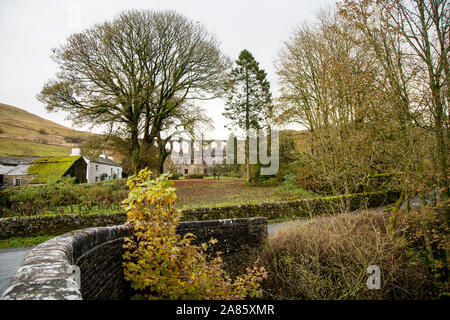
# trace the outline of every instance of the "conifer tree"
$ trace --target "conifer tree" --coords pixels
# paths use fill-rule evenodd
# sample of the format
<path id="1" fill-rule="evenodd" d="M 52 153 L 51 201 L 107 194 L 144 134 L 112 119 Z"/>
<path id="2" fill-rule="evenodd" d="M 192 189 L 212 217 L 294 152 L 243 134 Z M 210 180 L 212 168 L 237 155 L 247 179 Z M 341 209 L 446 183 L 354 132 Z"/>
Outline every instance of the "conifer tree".
<path id="1" fill-rule="evenodd" d="M 242 50 L 237 61 L 235 61 L 236 67 L 230 72 L 229 85 L 227 95 L 227 99 L 224 116 L 232 120 L 233 124 L 245 131 L 247 135 L 245 153 L 247 182 L 251 180 L 249 157 L 249 130 L 254 130 L 258 131 L 264 127 L 263 122 L 267 120 L 271 114 L 271 105 L 272 99 L 270 91 L 270 84 L 266 78 L 266 72 L 259 68 L 259 64 L 248 50 Z"/>

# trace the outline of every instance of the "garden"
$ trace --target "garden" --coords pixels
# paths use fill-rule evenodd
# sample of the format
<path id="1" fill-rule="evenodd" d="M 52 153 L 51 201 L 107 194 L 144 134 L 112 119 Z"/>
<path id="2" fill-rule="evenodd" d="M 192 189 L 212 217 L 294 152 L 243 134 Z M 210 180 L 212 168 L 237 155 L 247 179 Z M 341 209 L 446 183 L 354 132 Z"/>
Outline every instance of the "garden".
<path id="1" fill-rule="evenodd" d="M 39 186 L 26 186 L 4 190 L 0 194 L 0 217 L 71 214 L 96 214 L 122 212 L 121 201 L 126 198 L 128 191 L 125 184 L 125 179 L 99 182 L 87 184 L 76 184 L 69 178 L 63 178 L 58 181 Z M 186 209 L 216 207 L 282 201 L 313 197 L 318 195 L 311 191 L 305 190 L 288 180 L 282 183 L 274 182 L 267 184 L 249 184 L 243 179 L 228 177 L 221 177 L 219 181 L 210 177 L 199 179 L 193 179 L 173 180 L 179 200 L 177 204 L 177 209 Z"/>

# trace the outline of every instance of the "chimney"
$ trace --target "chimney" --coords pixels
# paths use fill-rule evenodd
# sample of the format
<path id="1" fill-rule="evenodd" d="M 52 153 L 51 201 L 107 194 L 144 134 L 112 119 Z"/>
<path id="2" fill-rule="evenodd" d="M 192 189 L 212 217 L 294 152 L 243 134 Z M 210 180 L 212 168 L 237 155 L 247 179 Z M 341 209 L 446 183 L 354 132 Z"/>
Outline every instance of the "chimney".
<path id="1" fill-rule="evenodd" d="M 100 158 L 107 159 L 106 154 L 100 154 Z"/>
<path id="2" fill-rule="evenodd" d="M 69 156 L 80 156 L 81 154 L 81 149 L 79 148 L 72 148 L 71 155 Z"/>

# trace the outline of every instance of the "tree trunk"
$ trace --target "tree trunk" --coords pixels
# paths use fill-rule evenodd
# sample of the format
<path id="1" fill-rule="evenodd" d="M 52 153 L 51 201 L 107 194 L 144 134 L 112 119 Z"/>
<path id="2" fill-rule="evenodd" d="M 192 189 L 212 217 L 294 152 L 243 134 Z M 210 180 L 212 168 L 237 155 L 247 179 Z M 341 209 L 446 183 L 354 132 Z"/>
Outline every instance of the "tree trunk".
<path id="1" fill-rule="evenodd" d="M 246 139 L 245 150 L 246 170 L 246 181 L 249 182 L 251 181 L 251 175 L 249 159 L 249 129 L 250 125 L 249 114 L 249 76 L 247 66 L 246 69 L 246 119 Z"/>
<path id="2" fill-rule="evenodd" d="M 132 170 L 135 175 L 140 168 L 140 163 L 139 158 L 140 148 L 138 134 L 137 128 L 132 128 L 131 131 L 131 147 L 130 151 L 132 166 Z"/>
<path id="3" fill-rule="evenodd" d="M 169 154 L 166 149 L 165 147 L 168 140 L 169 139 L 162 139 L 158 137 L 157 140 L 158 147 L 159 151 L 158 162 L 158 172 L 159 174 L 163 174 L 164 172 L 164 164 Z"/>

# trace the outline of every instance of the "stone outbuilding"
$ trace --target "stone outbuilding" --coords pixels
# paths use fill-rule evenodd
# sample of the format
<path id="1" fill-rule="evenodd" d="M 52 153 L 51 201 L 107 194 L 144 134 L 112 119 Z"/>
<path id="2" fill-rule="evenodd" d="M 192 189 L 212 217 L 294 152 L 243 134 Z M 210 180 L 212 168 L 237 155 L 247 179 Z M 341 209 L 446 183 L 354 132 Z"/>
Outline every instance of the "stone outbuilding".
<path id="1" fill-rule="evenodd" d="M 22 162 L 19 164 L 13 166 L 5 165 L 1 165 L 0 170 L 1 179 L 0 180 L 2 188 L 34 184 L 45 184 L 63 177 L 68 176 L 74 177 L 76 183 L 86 182 L 86 178 L 87 164 L 81 156 L 69 157 L 44 157 L 29 161 L 28 163 Z"/>
<path id="2" fill-rule="evenodd" d="M 81 156 L 79 148 L 73 148 L 71 156 L 62 156 L 22 159 L 16 158 L 0 159 L 0 188 L 14 187 L 15 186 L 45 184 L 63 177 L 68 176 L 75 178 L 75 183 L 87 183 L 122 178 L 122 167 L 104 154 L 97 158 L 93 158 L 88 156 Z"/>
<path id="3" fill-rule="evenodd" d="M 3 167 L 0 173 L 1 178 L 0 179 L 1 185 L 6 187 L 15 186 L 19 186 L 28 184 L 38 175 L 32 175 L 28 174 L 28 170 L 31 165 L 29 164 L 20 164 L 16 166 L 1 166 Z"/>

